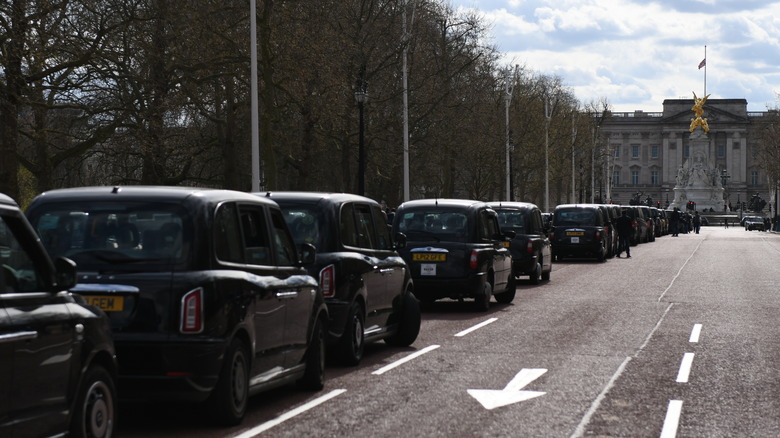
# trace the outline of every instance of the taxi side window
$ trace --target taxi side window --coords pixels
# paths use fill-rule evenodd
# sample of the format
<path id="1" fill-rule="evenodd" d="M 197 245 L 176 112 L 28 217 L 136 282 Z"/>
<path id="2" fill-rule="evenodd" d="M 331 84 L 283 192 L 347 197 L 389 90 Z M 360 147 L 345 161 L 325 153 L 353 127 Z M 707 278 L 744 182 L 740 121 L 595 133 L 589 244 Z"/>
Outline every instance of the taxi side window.
<path id="1" fill-rule="evenodd" d="M 377 249 L 382 250 L 387 250 L 392 248 L 391 240 L 389 230 L 384 219 L 384 215 L 379 206 L 373 205 L 372 210 L 374 219 L 374 223 L 377 236 L 376 240 L 377 244 Z"/>
<path id="2" fill-rule="evenodd" d="M 359 246 L 358 243 L 357 231 L 353 214 L 353 209 L 352 204 L 346 204 L 342 206 L 340 214 L 340 233 L 342 244 L 345 246 L 350 246 L 355 247 Z"/>
<path id="3" fill-rule="evenodd" d="M 272 223 L 272 227 L 271 231 L 273 235 L 274 245 L 274 251 L 276 255 L 276 264 L 279 266 L 291 266 L 295 264 L 297 260 L 297 255 L 293 239 L 289 232 L 287 225 L 281 212 L 275 209 L 270 210 Z"/>
<path id="4" fill-rule="evenodd" d="M 13 218 L 10 223 L 4 218 L 0 218 L 0 293 L 27 292 L 35 292 L 44 289 L 44 284 L 40 275 L 33 262 L 13 233 L 14 228 L 21 230 L 20 226 L 13 227 L 17 224 Z"/>
<path id="5" fill-rule="evenodd" d="M 237 206 L 232 203 L 227 203 L 222 205 L 218 208 L 215 216 L 214 229 L 214 239 L 216 250 L 216 255 L 219 260 L 230 262 L 240 263 L 244 263 L 243 247 L 239 225 Z"/>
<path id="6" fill-rule="evenodd" d="M 246 263 L 259 265 L 270 263 L 270 246 L 268 241 L 268 237 L 266 221 L 263 212 L 262 208 L 250 208 L 242 206 L 240 215 L 243 234 L 245 259 Z"/>
<path id="7" fill-rule="evenodd" d="M 368 205 L 360 204 L 356 204 L 354 207 L 358 241 L 358 247 L 370 249 L 376 248 L 375 235 L 373 223 L 371 216 L 371 211 Z"/>
<path id="8" fill-rule="evenodd" d="M 482 210 L 479 215 L 480 229 L 480 239 L 490 240 L 494 239 L 495 235 L 499 233 L 498 228 L 497 218 L 486 210 Z"/>

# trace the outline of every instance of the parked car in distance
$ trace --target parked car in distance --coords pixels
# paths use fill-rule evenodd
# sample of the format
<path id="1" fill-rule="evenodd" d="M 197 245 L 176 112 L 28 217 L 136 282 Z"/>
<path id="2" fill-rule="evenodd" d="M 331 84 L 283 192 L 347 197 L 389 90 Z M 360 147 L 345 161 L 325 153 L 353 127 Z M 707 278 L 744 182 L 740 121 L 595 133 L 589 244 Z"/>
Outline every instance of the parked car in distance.
<path id="1" fill-rule="evenodd" d="M 0 437 L 43 437 L 66 436 L 81 438 L 112 436 L 116 423 L 117 405 L 115 383 L 116 368 L 115 353 L 108 318 L 101 310 L 87 304 L 82 297 L 67 292 L 76 282 L 76 266 L 71 260 L 59 257 L 52 261 L 41 244 L 35 232 L 15 202 L 8 196 L 0 194 L 0 327 Z"/>
<path id="2" fill-rule="evenodd" d="M 403 238 L 392 242 L 386 219 L 378 202 L 368 198 L 349 194 L 302 192 L 270 192 L 263 195 L 279 204 L 297 244 L 311 243 L 317 249 L 315 262 L 307 267 L 309 274 L 318 279 L 329 311 L 328 342 L 340 362 L 356 366 L 362 358 L 365 343 L 382 340 L 393 346 L 409 346 L 416 340 L 420 329 L 421 317 L 419 303 L 413 292 L 413 285 L 408 267 L 396 250 L 404 244 Z"/>
<path id="3" fill-rule="evenodd" d="M 646 238 L 645 242 L 651 242 L 655 241 L 656 233 L 656 222 L 650 207 L 646 206 L 640 206 L 647 228 Z"/>
<path id="4" fill-rule="evenodd" d="M 630 240 L 630 244 L 634 246 L 648 241 L 648 228 L 647 221 L 642 210 L 639 206 L 631 205 L 622 205 L 621 208 L 627 209 L 629 216 L 631 216 L 632 220 L 635 225 L 635 232 Z"/>
<path id="5" fill-rule="evenodd" d="M 746 218 L 744 222 L 744 226 L 746 231 L 758 230 L 759 231 L 766 231 L 766 227 L 765 224 L 764 219 L 759 217 L 752 216 Z"/>
<path id="6" fill-rule="evenodd" d="M 208 402 L 210 415 L 220 424 L 235 425 L 243 419 L 249 394 L 294 382 L 307 389 L 320 390 L 323 386 L 327 309 L 317 284 L 302 265 L 314 262 L 314 246 L 301 246 L 301 258 L 277 203 L 245 192 L 183 187 L 93 187 L 55 190 L 36 196 L 26 212 L 50 255 L 72 257 L 78 264 L 79 283 L 73 290 L 108 313 L 115 338 L 118 364 L 118 386 L 120 398 L 131 401 L 169 401 Z"/>
<path id="7" fill-rule="evenodd" d="M 498 215 L 487 203 L 474 200 L 444 199 L 425 199 L 405 202 L 397 208 L 393 224 L 393 232 L 406 234 L 407 244 L 399 252 L 409 266 L 415 288 L 415 295 L 427 306 L 439 299 L 446 298 L 456 299 L 473 298 L 478 310 L 488 311 L 493 295 L 499 303 L 510 303 L 516 295 L 516 281 L 512 271 L 512 258 L 509 248 L 511 238 L 515 237 L 513 231 L 502 232 L 498 220 Z"/>
<path id="8" fill-rule="evenodd" d="M 565 257 L 578 258 L 594 258 L 601 262 L 605 261 L 607 256 L 607 245 L 605 224 L 606 220 L 603 216 L 603 211 L 598 206 L 591 204 L 563 204 L 557 206 L 554 211 L 553 224 L 553 232 L 551 237 L 553 257 L 558 261 Z"/>
<path id="9" fill-rule="evenodd" d="M 528 275 L 532 284 L 537 284 L 542 280 L 549 280 L 552 268 L 551 244 L 547 234 L 549 228 L 545 229 L 541 211 L 535 204 L 522 202 L 496 202 L 488 204 L 498 213 L 499 222 L 503 232 L 514 231 L 516 236 L 510 241 L 510 250 L 512 257 L 513 272 L 516 277 Z"/>

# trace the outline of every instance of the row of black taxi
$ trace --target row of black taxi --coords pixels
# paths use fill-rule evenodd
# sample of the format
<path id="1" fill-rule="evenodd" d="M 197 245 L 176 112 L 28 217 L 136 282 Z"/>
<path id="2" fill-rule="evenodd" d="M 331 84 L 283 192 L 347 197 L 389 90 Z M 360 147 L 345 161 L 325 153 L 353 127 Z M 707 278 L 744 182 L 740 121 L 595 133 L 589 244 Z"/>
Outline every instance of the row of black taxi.
<path id="1" fill-rule="evenodd" d="M 223 190 L 175 187 L 94 187 L 56 190 L 38 195 L 27 209 L 27 222 L 9 198 L 19 224 L 0 229 L 0 238 L 22 229 L 28 237 L 2 241 L 3 271 L 0 345 L 13 361 L 0 361 L 0 377 L 15 381 L 11 396 L 24 392 L 30 400 L 26 405 L 0 396 L 0 430 L 3 436 L 56 436 L 69 430 L 69 436 L 111 436 L 116 420 L 117 394 L 121 400 L 203 402 L 219 424 L 236 424 L 243 418 L 249 395 L 291 382 L 316 391 L 322 388 L 326 356 L 344 364 L 358 364 L 366 342 L 382 340 L 391 345 L 410 346 L 419 334 L 421 316 L 418 298 L 427 304 L 441 298 L 472 298 L 480 310 L 488 310 L 492 298 L 505 304 L 514 300 L 517 274 L 549 279 L 552 262 L 539 209 L 531 204 L 497 204 L 460 200 L 421 200 L 400 205 L 391 227 L 377 201 L 349 194 L 271 192 L 252 194 Z M 55 330 L 59 349 L 36 348 L 58 358 L 35 356 L 13 375 L 10 363 L 19 365 L 29 348 Z M 44 307 L 48 301 L 64 306 L 57 315 L 57 329 L 35 326 L 55 313 Z M 25 269 L 17 263 L 19 248 L 31 249 Z M 49 392 L 38 391 L 40 385 L 56 380 Z"/>
<path id="2" fill-rule="evenodd" d="M 615 223 L 624 211 L 632 218 L 632 233 L 629 240 L 632 246 L 653 241 L 658 237 L 668 234 L 669 230 L 666 211 L 654 207 L 634 205 L 596 204 L 563 204 L 555 207 L 552 217 L 552 231 L 550 237 L 554 259 L 573 258 L 593 258 L 601 262 L 620 253 Z"/>

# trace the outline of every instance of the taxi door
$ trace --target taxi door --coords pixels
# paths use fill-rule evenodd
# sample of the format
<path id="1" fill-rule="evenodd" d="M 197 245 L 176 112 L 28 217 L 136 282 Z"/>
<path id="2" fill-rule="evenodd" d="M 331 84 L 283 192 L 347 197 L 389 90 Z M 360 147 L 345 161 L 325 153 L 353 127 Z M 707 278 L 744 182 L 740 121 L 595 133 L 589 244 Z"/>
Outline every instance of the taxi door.
<path id="1" fill-rule="evenodd" d="M 0 224 L 2 261 L 3 292 L 0 296 L 0 351 L 0 379 L 7 380 L 0 390 L 4 405 L 0 405 L 14 421 L 10 435 L 14 435 L 14 429 L 26 436 L 50 436 L 66 424 L 69 407 L 68 390 L 76 385 L 71 381 L 79 372 L 71 369 L 74 358 L 80 354 L 77 341 L 84 327 L 75 320 L 68 309 L 73 300 L 67 292 L 55 293 L 47 290 L 46 282 L 33 261 L 11 232 L 4 219 Z"/>

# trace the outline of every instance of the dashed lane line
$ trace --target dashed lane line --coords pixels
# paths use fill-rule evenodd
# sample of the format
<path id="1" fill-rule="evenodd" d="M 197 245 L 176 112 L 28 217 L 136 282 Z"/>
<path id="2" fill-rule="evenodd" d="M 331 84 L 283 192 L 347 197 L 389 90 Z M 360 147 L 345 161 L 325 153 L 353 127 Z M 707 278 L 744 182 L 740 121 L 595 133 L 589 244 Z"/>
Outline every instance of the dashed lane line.
<path id="1" fill-rule="evenodd" d="M 453 336 L 457 337 L 462 337 L 476 330 L 496 321 L 497 321 L 497 318 L 491 318 L 489 319 L 469 328 L 458 333 Z"/>

